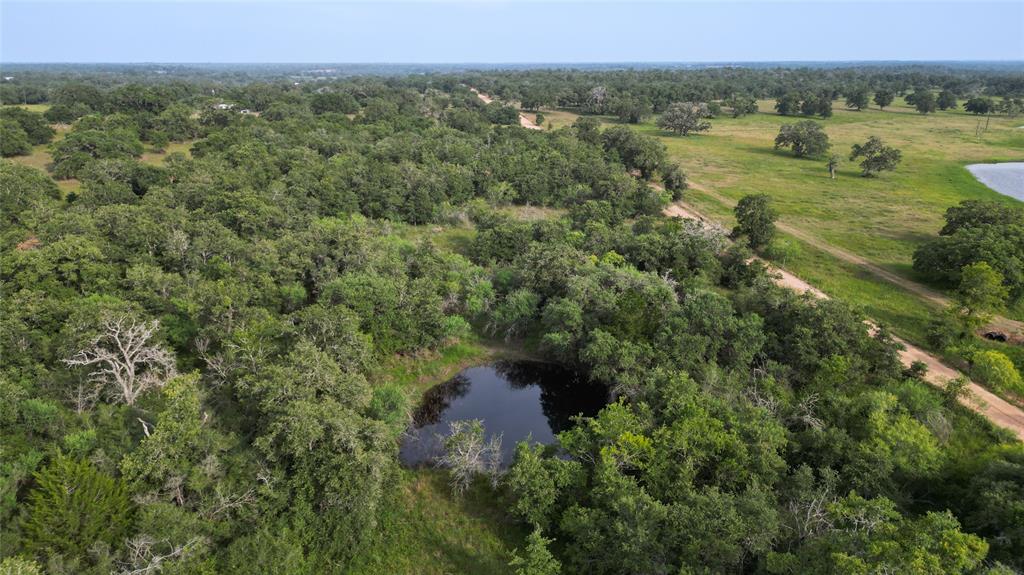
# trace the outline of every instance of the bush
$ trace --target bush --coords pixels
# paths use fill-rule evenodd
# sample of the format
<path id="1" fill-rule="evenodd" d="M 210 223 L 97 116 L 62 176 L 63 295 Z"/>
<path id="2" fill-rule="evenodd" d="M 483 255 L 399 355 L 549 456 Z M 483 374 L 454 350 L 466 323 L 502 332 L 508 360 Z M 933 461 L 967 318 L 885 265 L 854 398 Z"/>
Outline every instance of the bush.
<path id="1" fill-rule="evenodd" d="M 750 248 L 757 249 L 769 245 L 774 237 L 776 232 L 774 223 L 777 218 L 777 214 L 771 206 L 771 198 L 766 194 L 756 194 L 743 197 L 734 209 L 737 223 L 732 233 L 734 239 L 745 235 L 749 240 Z"/>
<path id="2" fill-rule="evenodd" d="M 36 562 L 18 557 L 9 557 L 0 562 L 0 575 L 40 575 L 42 571 Z"/>
<path id="3" fill-rule="evenodd" d="M 974 376 L 987 386 L 997 391 L 1007 391 L 1015 394 L 1024 395 L 1024 381 L 1011 360 L 1003 353 L 992 350 L 976 352 L 972 357 L 972 366 L 971 371 Z"/>
<path id="4" fill-rule="evenodd" d="M 31 147 L 26 133 L 17 122 L 7 119 L 0 119 L 0 154 L 4 157 L 9 157 L 21 155 L 26 155 L 30 153 Z"/>
<path id="5" fill-rule="evenodd" d="M 55 134 L 55 132 L 47 123 L 43 116 L 18 107 L 0 109 L 0 118 L 16 122 L 26 134 L 30 144 L 35 145 L 46 144 L 50 142 Z"/>
<path id="6" fill-rule="evenodd" d="M 100 471 L 86 461 L 77 461 L 65 456 L 58 456 L 49 466 L 35 474 L 36 487 L 29 493 L 22 523 L 25 548 L 30 551 L 48 555 L 59 554 L 70 560 L 82 558 L 95 543 L 102 542 L 112 546 L 119 545 L 130 529 L 132 510 L 127 492 L 122 482 Z"/>

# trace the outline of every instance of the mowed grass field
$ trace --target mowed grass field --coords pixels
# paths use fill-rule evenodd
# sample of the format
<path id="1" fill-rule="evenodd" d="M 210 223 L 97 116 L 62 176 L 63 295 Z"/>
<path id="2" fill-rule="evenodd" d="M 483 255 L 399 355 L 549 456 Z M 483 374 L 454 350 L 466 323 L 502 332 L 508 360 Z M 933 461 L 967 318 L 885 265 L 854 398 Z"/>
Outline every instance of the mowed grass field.
<path id="1" fill-rule="evenodd" d="M 833 118 L 817 119 L 831 139 L 831 151 L 842 159 L 836 181 L 829 178 L 825 159 L 798 159 L 787 150 L 774 150 L 774 141 L 781 125 L 808 119 L 803 117 L 784 117 L 774 113 L 774 100 L 759 101 L 759 113 L 737 119 L 723 114 L 712 120 L 712 130 L 683 138 L 655 127 L 656 117 L 632 128 L 660 139 L 667 147 L 670 158 L 682 166 L 693 186 L 685 193 L 685 201 L 730 228 L 733 224 L 732 208 L 743 195 L 769 193 L 782 223 L 912 281 L 927 285 L 927 281 L 912 269 L 912 254 L 918 246 L 934 237 L 942 226 L 945 209 L 967 199 L 983 199 L 1022 205 L 1019 201 L 997 193 L 977 181 L 963 166 L 975 162 L 1024 161 L 1024 117 L 1010 118 L 999 116 L 980 118 L 960 110 L 921 115 L 898 99 L 890 108 L 856 111 L 847 109 L 842 99 L 833 104 Z M 856 265 L 842 260 L 792 235 L 779 233 L 786 255 L 778 263 L 832 296 L 862 307 L 868 315 L 914 343 L 924 345 L 928 323 L 941 311 L 938 306 Z M 898 169 L 872 178 L 862 178 L 857 163 L 848 161 L 851 145 L 864 142 L 870 136 L 877 136 L 904 153 Z M 543 110 L 556 127 L 570 124 L 577 116 L 569 110 Z M 1014 346 L 987 343 L 1009 354 L 1020 367 L 1024 367 L 1024 350 Z M 1007 311 L 1006 316 L 1024 319 L 1024 304 Z M 604 116 L 603 122 L 614 125 L 618 121 Z M 942 286 L 928 285 L 938 291 L 947 291 Z"/>
<path id="2" fill-rule="evenodd" d="M 841 101 L 835 104 L 833 118 L 819 120 L 828 134 L 835 153 L 843 159 L 836 181 L 829 178 L 824 159 L 795 159 L 789 151 L 772 149 L 780 126 L 805 119 L 761 113 L 741 118 L 718 117 L 709 133 L 679 138 L 657 129 L 652 122 L 638 126 L 641 132 L 661 136 L 672 158 L 678 160 L 693 181 L 735 202 L 750 193 L 770 194 L 784 222 L 886 268 L 920 281 L 911 268 L 913 249 L 936 234 L 946 208 L 965 199 L 987 199 L 1021 204 L 995 192 L 975 180 L 963 166 L 969 163 L 1024 160 L 1024 131 L 1015 127 L 1024 124 L 1023 118 L 992 117 L 987 131 L 976 137 L 979 118 L 962 112 L 943 112 L 924 116 L 901 104 L 881 112 L 876 108 L 859 112 L 847 110 Z M 903 160 L 896 170 L 871 178 L 861 178 L 858 164 L 847 160 L 852 144 L 863 143 L 870 136 L 877 136 L 903 152 Z M 713 199 L 695 190 L 689 197 L 705 205 Z M 762 111 L 772 110 L 773 102 L 759 102 Z"/>

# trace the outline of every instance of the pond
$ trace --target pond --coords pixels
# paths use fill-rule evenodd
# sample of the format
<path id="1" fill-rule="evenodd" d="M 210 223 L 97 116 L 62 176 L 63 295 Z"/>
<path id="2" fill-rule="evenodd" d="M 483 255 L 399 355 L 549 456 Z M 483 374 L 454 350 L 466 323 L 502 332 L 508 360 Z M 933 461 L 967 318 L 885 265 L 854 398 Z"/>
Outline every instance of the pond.
<path id="1" fill-rule="evenodd" d="M 981 182 L 996 192 L 1024 201 L 1024 162 L 1006 162 L 990 164 L 973 164 L 965 167 Z"/>
<path id="2" fill-rule="evenodd" d="M 534 442 L 549 444 L 554 442 L 556 434 L 570 427 L 576 415 L 593 416 L 607 403 L 607 393 L 604 387 L 591 384 L 584 377 L 554 364 L 530 361 L 504 361 L 466 369 L 448 381 L 428 390 L 413 417 L 413 423 L 402 443 L 399 456 L 401 462 L 409 467 L 429 463 L 441 454 L 442 435 L 447 435 L 451 421 L 478 419 L 482 421 L 488 439 L 501 434 L 502 467 L 508 466 L 512 460 L 516 443 L 531 437 Z"/>

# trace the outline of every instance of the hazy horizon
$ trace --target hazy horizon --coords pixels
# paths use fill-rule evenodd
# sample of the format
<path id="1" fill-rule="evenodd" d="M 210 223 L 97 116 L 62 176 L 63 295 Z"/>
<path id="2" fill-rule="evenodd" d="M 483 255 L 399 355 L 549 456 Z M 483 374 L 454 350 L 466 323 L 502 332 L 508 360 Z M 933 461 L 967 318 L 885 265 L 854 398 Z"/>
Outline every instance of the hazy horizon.
<path id="1" fill-rule="evenodd" d="M 526 1 L 483 1 L 451 2 L 262 2 L 251 4 L 232 2 L 202 3 L 185 1 L 103 2 L 3 2 L 0 14 L 0 62 L 32 64 L 55 63 L 257 64 L 316 63 L 384 64 L 507 64 L 666 63 L 937 62 L 1016 61 L 1024 59 L 1024 3 L 1013 2 L 922 1 L 868 4 L 837 2 L 618 2 L 538 4 Z"/>

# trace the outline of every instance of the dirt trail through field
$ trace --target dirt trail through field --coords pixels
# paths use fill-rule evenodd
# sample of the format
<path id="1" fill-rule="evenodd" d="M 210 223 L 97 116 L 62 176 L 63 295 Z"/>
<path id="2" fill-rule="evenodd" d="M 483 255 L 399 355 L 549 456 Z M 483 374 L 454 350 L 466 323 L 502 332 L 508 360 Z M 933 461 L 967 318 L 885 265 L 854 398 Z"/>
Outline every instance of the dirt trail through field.
<path id="1" fill-rule="evenodd" d="M 971 409 L 977 411 L 996 425 L 1011 431 L 1024 442 L 1024 411 L 1011 404 L 972 381 L 968 384 L 969 396 L 961 399 L 961 403 Z M 950 380 L 962 377 L 959 372 L 945 365 L 935 356 L 899 338 L 892 338 L 904 348 L 900 352 L 900 360 L 906 368 L 918 361 L 925 363 L 928 369 L 925 379 L 928 383 L 941 388 Z M 809 293 L 821 299 L 828 299 L 827 294 L 796 276 L 780 268 L 764 262 L 775 277 L 775 284 L 800 293 Z M 711 221 L 692 207 L 679 202 L 668 206 L 663 212 L 666 216 Z M 875 324 L 868 322 L 868 329 L 872 332 L 878 329 Z"/>
<path id="2" fill-rule="evenodd" d="M 542 130 L 543 128 L 537 125 L 524 114 L 519 112 L 519 122 L 521 127 L 529 129 Z M 489 96 L 481 92 L 474 88 L 470 88 L 471 91 L 476 94 L 479 99 L 486 104 L 489 104 L 495 100 Z"/>
<path id="3" fill-rule="evenodd" d="M 795 237 L 817 249 L 825 252 L 840 260 L 857 266 L 880 278 L 896 285 L 942 308 L 948 307 L 951 302 L 949 298 L 921 284 L 908 279 L 875 264 L 860 256 L 828 243 L 805 231 L 783 222 L 776 222 L 778 229 Z M 1024 322 L 996 315 L 985 329 L 999 331 L 1012 336 L 1024 334 Z M 729 199 L 703 186 L 691 184 L 691 187 L 727 206 L 734 205 Z"/>

